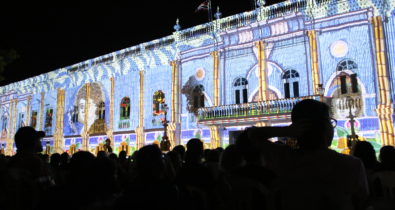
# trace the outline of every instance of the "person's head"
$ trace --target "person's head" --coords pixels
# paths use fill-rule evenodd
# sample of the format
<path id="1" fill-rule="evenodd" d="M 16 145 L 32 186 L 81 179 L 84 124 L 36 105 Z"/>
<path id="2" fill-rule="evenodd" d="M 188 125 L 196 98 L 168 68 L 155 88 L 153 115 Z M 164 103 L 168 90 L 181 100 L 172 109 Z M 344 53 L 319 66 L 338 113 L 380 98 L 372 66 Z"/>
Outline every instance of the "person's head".
<path id="1" fill-rule="evenodd" d="M 97 158 L 107 158 L 107 153 L 104 151 L 98 151 L 97 156 Z"/>
<path id="2" fill-rule="evenodd" d="M 180 156 L 181 159 L 184 160 L 186 150 L 184 146 L 182 145 L 178 145 L 174 147 L 173 150 L 173 151 L 177 152 Z"/>
<path id="3" fill-rule="evenodd" d="M 328 105 L 322 102 L 316 100 L 310 99 L 306 99 L 297 103 L 292 110 L 291 119 L 293 124 L 303 123 L 307 123 L 310 127 L 307 132 L 302 135 L 297 137 L 299 147 L 302 148 L 316 149 L 319 148 L 326 148 L 330 146 L 333 139 L 334 128 L 333 128 L 331 115 L 330 114 L 330 109 Z"/>
<path id="4" fill-rule="evenodd" d="M 51 155 L 50 158 L 50 162 L 51 166 L 55 167 L 59 166 L 61 158 L 61 155 L 59 153 L 55 153 Z"/>
<path id="5" fill-rule="evenodd" d="M 105 141 L 105 143 L 108 147 L 109 146 L 111 145 L 111 141 L 108 137 Z"/>
<path id="6" fill-rule="evenodd" d="M 66 152 L 65 152 L 61 154 L 60 157 L 60 165 L 64 165 L 68 164 L 70 157 L 70 155 Z"/>
<path id="7" fill-rule="evenodd" d="M 395 164 L 395 148 L 393 146 L 387 145 L 388 146 L 383 146 L 380 150 L 380 152 L 379 156 L 380 162 L 385 164 L 387 163 L 391 164 Z"/>
<path id="8" fill-rule="evenodd" d="M 220 156 L 221 152 L 219 150 L 215 149 L 211 150 L 210 149 L 205 157 L 206 162 L 213 162 L 218 163 L 219 161 Z"/>
<path id="9" fill-rule="evenodd" d="M 200 162 L 203 156 L 203 152 L 204 146 L 203 148 L 203 143 L 200 139 L 196 138 L 193 138 L 189 140 L 186 146 L 187 146 L 186 157 L 186 161 L 191 162 L 189 161 L 196 162 Z"/>
<path id="10" fill-rule="evenodd" d="M 376 156 L 375 151 L 373 147 L 370 142 L 364 141 L 358 141 L 355 145 L 353 149 L 353 155 L 356 157 L 360 158 L 364 164 L 365 167 L 369 169 L 372 169 L 376 167 L 378 162 Z"/>
<path id="11" fill-rule="evenodd" d="M 119 154 L 119 155 L 118 159 L 122 161 L 125 161 L 127 156 L 127 155 L 126 151 L 121 151 Z"/>
<path id="12" fill-rule="evenodd" d="M 236 141 L 236 145 L 237 149 L 240 153 L 244 159 L 248 164 L 261 165 L 263 164 L 263 158 L 260 152 L 256 147 L 251 144 L 251 140 L 248 136 L 247 131 L 243 131 L 237 136 Z"/>
<path id="13" fill-rule="evenodd" d="M 154 145 L 146 145 L 139 150 L 136 156 L 135 163 L 136 168 L 137 172 L 141 175 L 145 175 L 151 177 L 158 177 L 163 169 L 164 167 L 162 159 L 162 153 L 158 147 Z"/>
<path id="14" fill-rule="evenodd" d="M 222 153 L 220 159 L 220 164 L 221 168 L 225 170 L 225 172 L 229 172 L 233 171 L 238 168 L 242 166 L 243 166 L 244 162 L 243 156 L 242 155 L 235 144 L 230 144 Z"/>
<path id="15" fill-rule="evenodd" d="M 110 153 L 108 156 L 108 158 L 114 161 L 117 161 L 118 158 L 116 154 L 114 153 Z"/>
<path id="16" fill-rule="evenodd" d="M 19 128 L 14 137 L 15 142 L 18 152 L 29 152 L 33 153 L 42 152 L 42 147 L 40 142 L 41 138 L 45 136 L 45 133 L 42 131 L 36 131 L 33 127 L 27 126 Z"/>

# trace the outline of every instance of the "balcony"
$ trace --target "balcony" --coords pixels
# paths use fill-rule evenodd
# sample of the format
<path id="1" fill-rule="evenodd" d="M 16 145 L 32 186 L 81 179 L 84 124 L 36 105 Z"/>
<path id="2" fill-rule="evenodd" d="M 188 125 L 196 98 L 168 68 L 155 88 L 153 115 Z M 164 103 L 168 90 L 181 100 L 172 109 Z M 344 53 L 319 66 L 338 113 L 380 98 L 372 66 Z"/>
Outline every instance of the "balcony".
<path id="1" fill-rule="evenodd" d="M 296 103 L 302 100 L 307 99 L 321 100 L 321 95 L 314 95 L 312 96 L 307 96 L 303 97 L 272 100 L 255 102 L 240 104 L 234 104 L 218 106 L 208 107 L 199 108 L 198 113 L 198 123 L 209 126 L 212 125 L 221 125 L 244 124 L 254 124 L 258 122 L 273 121 L 284 122 L 289 121 L 292 109 Z"/>

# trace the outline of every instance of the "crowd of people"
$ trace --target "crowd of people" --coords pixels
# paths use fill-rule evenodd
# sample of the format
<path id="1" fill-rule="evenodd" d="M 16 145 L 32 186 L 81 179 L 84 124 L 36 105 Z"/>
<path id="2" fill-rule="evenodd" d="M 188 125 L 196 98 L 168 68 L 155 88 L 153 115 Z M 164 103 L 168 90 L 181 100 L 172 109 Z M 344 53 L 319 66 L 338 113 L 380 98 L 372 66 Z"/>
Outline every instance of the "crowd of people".
<path id="1" fill-rule="evenodd" d="M 334 135 L 328 105 L 314 100 L 304 100 L 295 105 L 291 113 L 292 125 L 284 127 L 249 127 L 237 137 L 236 143 L 225 148 L 205 149 L 201 140 L 196 138 L 188 140 L 186 147 L 178 145 L 168 152 L 163 153 L 157 145 L 146 145 L 128 157 L 124 150 L 117 155 L 113 153 L 101 151 L 96 156 L 86 151 L 79 151 L 71 156 L 67 153 L 47 155 L 42 155 L 40 140 L 42 134 L 31 127 L 21 127 L 14 136 L 17 149 L 16 156 L 0 156 L 0 209 L 12 210 L 27 209 L 90 209 L 94 210 L 129 209 L 147 209 L 246 210 L 261 209 L 276 210 L 299 209 L 395 209 L 395 149 L 391 146 L 385 146 L 381 148 L 378 162 L 373 147 L 369 142 L 363 141 L 357 142 L 350 155 L 339 154 L 329 148 Z M 283 143 L 269 141 L 273 137 L 284 137 L 297 139 L 297 146 L 291 147 Z"/>

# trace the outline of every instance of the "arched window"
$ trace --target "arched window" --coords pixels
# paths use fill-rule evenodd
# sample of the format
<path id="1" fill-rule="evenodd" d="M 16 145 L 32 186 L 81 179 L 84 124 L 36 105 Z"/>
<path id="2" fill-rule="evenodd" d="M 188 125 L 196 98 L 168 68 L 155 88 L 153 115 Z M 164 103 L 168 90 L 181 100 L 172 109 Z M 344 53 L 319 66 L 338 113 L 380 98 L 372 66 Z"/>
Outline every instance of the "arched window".
<path id="1" fill-rule="evenodd" d="M 248 83 L 247 79 L 241 77 L 236 79 L 233 85 L 234 86 L 235 94 L 235 104 L 246 103 L 248 102 L 248 93 L 247 91 Z"/>
<path id="2" fill-rule="evenodd" d="M 348 74 L 344 71 L 348 70 L 354 72 L 358 69 L 358 68 L 357 64 L 353 61 L 348 59 L 342 61 L 338 64 L 336 69 L 339 73 L 338 76 L 341 90 L 341 94 L 353 93 L 357 93 L 359 91 L 358 88 L 357 75 L 356 73 Z M 351 90 L 349 90 L 349 87 L 351 87 Z"/>
<path id="3" fill-rule="evenodd" d="M 200 108 L 205 106 L 204 97 L 204 86 L 202 85 L 197 85 L 193 90 L 193 107 L 196 109 Z"/>
<path id="4" fill-rule="evenodd" d="M 153 115 L 155 116 L 159 115 L 163 113 L 163 108 L 162 106 L 165 101 L 165 95 L 163 91 L 159 90 L 155 92 L 153 96 Z"/>
<path id="5" fill-rule="evenodd" d="M 98 108 L 99 112 L 99 118 L 97 119 L 105 119 L 105 104 L 102 100 L 99 104 Z"/>
<path id="6" fill-rule="evenodd" d="M 125 97 L 121 100 L 120 109 L 120 119 L 122 120 L 129 119 L 130 117 L 130 101 L 129 97 Z"/>
<path id="7" fill-rule="evenodd" d="M 284 94 L 285 98 L 295 97 L 299 97 L 299 73 L 295 70 L 288 70 L 283 73 L 282 78 L 284 82 Z M 291 93 L 291 89 L 293 90 Z"/>

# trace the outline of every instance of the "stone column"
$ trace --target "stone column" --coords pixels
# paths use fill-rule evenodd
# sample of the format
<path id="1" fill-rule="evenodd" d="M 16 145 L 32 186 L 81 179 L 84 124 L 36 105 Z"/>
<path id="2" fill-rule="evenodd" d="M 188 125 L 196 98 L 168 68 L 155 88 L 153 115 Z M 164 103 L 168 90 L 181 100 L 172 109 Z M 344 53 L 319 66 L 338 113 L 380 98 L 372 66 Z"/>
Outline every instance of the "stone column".
<path id="1" fill-rule="evenodd" d="M 316 35 L 316 31 L 314 30 L 309 30 L 311 31 L 307 31 L 308 39 L 309 37 L 310 52 L 310 56 L 312 71 L 313 90 L 313 94 L 315 95 L 319 95 L 319 84 L 321 84 L 319 74 L 318 55 L 317 40 Z"/>
<path id="2" fill-rule="evenodd" d="M 43 120 L 45 112 L 44 107 L 45 92 L 41 92 L 41 96 L 40 111 L 39 121 L 39 125 L 37 129 L 38 130 L 43 130 Z"/>
<path id="3" fill-rule="evenodd" d="M 27 98 L 27 101 L 26 114 L 25 113 L 26 118 L 25 122 L 25 126 L 30 126 L 30 121 L 31 105 L 31 98 L 30 94 Z"/>
<path id="4" fill-rule="evenodd" d="M 63 132 L 64 118 L 65 94 L 65 90 L 59 89 L 58 89 L 57 93 L 57 97 L 56 116 L 56 123 L 54 139 L 54 152 L 61 154 L 63 151 Z"/>
<path id="5" fill-rule="evenodd" d="M 8 155 L 13 155 L 13 151 L 14 137 L 16 125 L 16 109 L 17 99 L 11 99 L 9 105 L 9 111 L 10 115 L 9 116 L 7 136 L 6 143 L 6 149 L 5 154 Z"/>
<path id="6" fill-rule="evenodd" d="M 265 45 L 264 41 L 259 41 L 255 43 L 256 48 L 257 46 L 258 55 L 258 59 L 259 85 L 259 95 L 260 101 L 263 101 L 268 100 L 267 76 L 266 67 L 267 67 L 266 60 L 265 49 Z"/>
<path id="7" fill-rule="evenodd" d="M 88 83 L 84 85 L 86 86 L 85 92 L 86 90 L 85 99 L 86 103 L 85 104 L 85 108 L 84 123 L 84 127 L 82 135 L 81 134 L 82 140 L 82 149 L 84 150 L 88 150 L 89 133 L 88 132 L 89 128 L 88 127 L 88 116 L 90 104 L 89 102 L 90 94 L 90 83 Z"/>
<path id="8" fill-rule="evenodd" d="M 215 51 L 210 54 L 213 58 L 213 84 L 214 90 L 213 94 L 214 98 L 214 106 L 219 106 L 220 104 L 220 90 L 219 81 L 220 83 L 219 76 L 219 55 L 218 51 Z M 221 146 L 221 135 L 220 130 L 218 126 L 210 126 L 211 146 L 212 148 L 216 148 Z"/>
<path id="9" fill-rule="evenodd" d="M 145 139 L 144 134 L 144 70 L 139 71 L 140 81 L 139 102 L 139 124 L 137 128 L 136 129 L 136 148 L 137 150 L 141 148 L 144 144 Z"/>
<path id="10" fill-rule="evenodd" d="M 176 61 L 171 61 L 170 64 L 172 68 L 172 86 L 171 93 L 172 97 L 171 106 L 171 121 L 167 127 L 169 139 L 172 147 L 181 143 L 180 136 L 181 132 L 180 117 L 180 87 L 179 66 L 179 61 L 175 60 Z"/>
<path id="11" fill-rule="evenodd" d="M 113 132 L 114 114 L 114 77 L 111 77 L 110 79 L 111 85 L 110 100 L 109 113 L 109 124 L 106 130 L 106 134 L 109 139 L 111 139 L 111 147 L 114 148 L 114 142 L 115 144 L 113 137 Z"/>
<path id="12" fill-rule="evenodd" d="M 382 20 L 380 16 L 376 16 L 371 19 L 374 35 L 375 56 L 376 64 L 377 78 L 379 91 L 378 94 L 379 99 L 379 103 L 376 110 L 379 118 L 380 132 L 381 141 L 383 145 L 395 145 L 394 134 L 394 125 L 392 117 L 394 112 L 392 106 L 391 102 L 390 87 L 390 81 L 387 64 L 384 31 L 383 24 Z"/>

